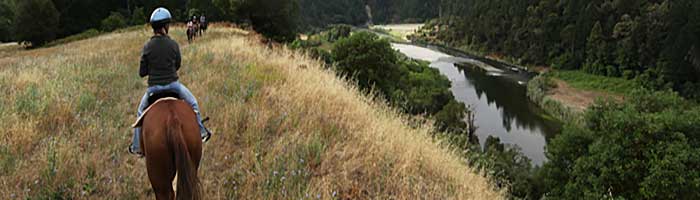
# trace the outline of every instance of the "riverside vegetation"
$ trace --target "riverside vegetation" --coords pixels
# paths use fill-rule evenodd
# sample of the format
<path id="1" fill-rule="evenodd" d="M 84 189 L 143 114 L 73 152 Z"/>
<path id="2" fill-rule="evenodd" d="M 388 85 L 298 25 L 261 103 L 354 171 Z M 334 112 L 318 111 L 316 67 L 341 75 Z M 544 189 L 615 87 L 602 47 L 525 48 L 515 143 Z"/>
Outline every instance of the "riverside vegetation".
<path id="1" fill-rule="evenodd" d="M 184 28 L 174 27 L 171 35 L 182 44 L 183 60 L 181 78 L 199 99 L 204 113 L 212 118 L 209 125 L 217 135 L 205 146 L 201 175 L 205 196 L 214 199 L 289 198 L 320 198 L 324 199 L 371 198 L 501 199 L 502 192 L 495 190 L 483 176 L 470 169 L 458 153 L 436 142 L 430 134 L 434 131 L 430 124 L 419 123 L 374 98 L 362 94 L 355 85 L 339 78 L 321 62 L 282 47 L 268 48 L 257 42 L 259 38 L 245 31 L 217 24 L 204 37 L 193 44 L 186 44 Z M 117 32 L 52 47 L 25 51 L 3 48 L 0 60 L 0 89 L 5 96 L 0 101 L 1 148 L 0 153 L 0 197 L 5 198 L 53 199 L 68 198 L 144 198 L 150 195 L 144 162 L 127 154 L 125 148 L 129 141 L 135 106 L 146 83 L 136 75 L 140 48 L 150 34 L 145 27 L 134 30 Z"/>

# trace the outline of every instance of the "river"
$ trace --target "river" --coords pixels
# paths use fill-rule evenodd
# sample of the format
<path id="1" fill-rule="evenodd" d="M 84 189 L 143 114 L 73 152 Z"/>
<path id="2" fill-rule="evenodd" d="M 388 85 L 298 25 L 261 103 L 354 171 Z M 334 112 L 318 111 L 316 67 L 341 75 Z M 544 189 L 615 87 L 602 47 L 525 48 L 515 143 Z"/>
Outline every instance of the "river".
<path id="1" fill-rule="evenodd" d="M 557 122 L 545 119 L 541 114 L 542 110 L 528 99 L 526 95 L 526 83 L 533 75 L 526 72 L 520 72 L 507 65 L 496 62 L 473 58 L 458 52 L 434 47 L 427 48 L 414 45 L 393 43 L 392 47 L 411 58 L 430 62 L 430 67 L 436 68 L 452 82 L 451 90 L 457 100 L 470 106 L 475 115 L 475 124 L 478 128 L 476 133 L 482 146 L 488 136 L 498 137 L 504 144 L 513 145 L 519 147 L 524 155 L 531 159 L 533 164 L 540 165 L 545 161 L 544 150 L 548 138 L 558 133 L 562 126 Z M 458 67 L 457 64 L 476 67 Z M 443 52 L 451 52 L 451 55 Z"/>

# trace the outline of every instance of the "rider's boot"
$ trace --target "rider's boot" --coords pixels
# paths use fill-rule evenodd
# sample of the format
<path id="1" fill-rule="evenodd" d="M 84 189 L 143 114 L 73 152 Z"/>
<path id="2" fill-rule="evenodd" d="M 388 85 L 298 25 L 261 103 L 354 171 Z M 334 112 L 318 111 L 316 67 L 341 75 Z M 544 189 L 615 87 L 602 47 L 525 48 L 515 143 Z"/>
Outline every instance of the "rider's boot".
<path id="1" fill-rule="evenodd" d="M 144 154 L 139 150 L 135 150 L 131 145 L 128 147 L 128 151 L 129 153 L 134 155 L 140 158 L 144 157 Z"/>
<path id="2" fill-rule="evenodd" d="M 138 147 L 139 144 L 135 143 L 136 142 L 141 142 L 139 141 L 132 141 L 132 144 L 128 146 L 128 152 L 131 154 L 135 155 L 140 158 L 144 157 L 144 154 L 141 148 Z M 137 128 L 134 132 L 134 140 L 137 140 L 139 136 L 140 138 L 139 132 L 140 134 L 140 128 Z"/>
<path id="3" fill-rule="evenodd" d="M 201 134 L 202 142 L 205 143 L 209 141 L 211 137 L 212 134 L 211 131 L 204 126 L 205 125 L 203 124 L 209 120 L 209 116 L 201 121 L 203 126 L 202 127 L 200 134 Z"/>

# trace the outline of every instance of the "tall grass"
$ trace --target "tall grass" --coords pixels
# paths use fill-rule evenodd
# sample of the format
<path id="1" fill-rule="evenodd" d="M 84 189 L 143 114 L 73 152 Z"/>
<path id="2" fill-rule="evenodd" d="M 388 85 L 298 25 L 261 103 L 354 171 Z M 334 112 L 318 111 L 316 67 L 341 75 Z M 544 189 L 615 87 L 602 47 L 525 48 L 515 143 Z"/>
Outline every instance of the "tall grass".
<path id="1" fill-rule="evenodd" d="M 255 36 L 240 30 L 214 25 L 203 37 L 190 44 L 186 42 L 184 28 L 173 28 L 171 35 L 182 45 L 183 67 L 180 71 L 181 81 L 191 89 L 200 102 L 204 115 L 212 117 L 209 126 L 216 135 L 205 147 L 200 174 L 207 199 L 343 199 L 347 198 L 410 199 L 501 199 L 503 194 L 487 183 L 487 179 L 471 170 L 459 156 L 434 141 L 429 134 L 431 126 L 412 128 L 406 125 L 408 118 L 369 97 L 361 95 L 352 85 L 338 78 L 319 62 L 282 47 L 269 48 L 259 43 Z M 129 125 L 133 121 L 137 104 L 147 85 L 137 74 L 140 49 L 149 36 L 147 29 L 137 29 L 30 51 L 16 51 L 0 58 L 0 90 L 6 95 L 1 99 L 0 134 L 0 199 L 49 198 L 116 199 L 154 198 L 146 175 L 145 162 L 125 153 L 131 137 Z"/>

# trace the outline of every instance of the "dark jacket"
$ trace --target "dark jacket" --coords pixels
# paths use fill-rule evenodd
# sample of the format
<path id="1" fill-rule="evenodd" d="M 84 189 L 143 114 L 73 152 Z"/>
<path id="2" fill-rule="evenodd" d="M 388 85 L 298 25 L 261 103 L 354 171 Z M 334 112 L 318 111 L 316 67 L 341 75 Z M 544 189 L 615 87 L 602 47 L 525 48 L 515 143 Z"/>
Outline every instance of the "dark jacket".
<path id="1" fill-rule="evenodd" d="M 139 75 L 142 77 L 148 76 L 148 87 L 156 85 L 166 85 L 178 80 L 177 72 L 181 66 L 181 56 L 179 46 L 176 42 L 167 36 L 154 36 L 145 44 L 141 57 Z"/>

